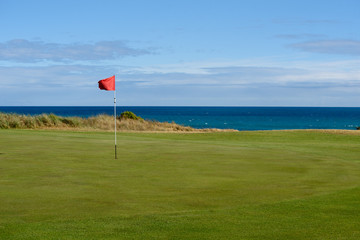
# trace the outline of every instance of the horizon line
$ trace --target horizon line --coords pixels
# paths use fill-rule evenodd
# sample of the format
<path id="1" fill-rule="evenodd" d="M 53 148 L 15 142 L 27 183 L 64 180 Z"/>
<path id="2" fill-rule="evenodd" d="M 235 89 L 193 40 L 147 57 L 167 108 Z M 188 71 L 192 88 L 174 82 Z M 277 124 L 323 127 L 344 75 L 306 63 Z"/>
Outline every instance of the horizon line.
<path id="1" fill-rule="evenodd" d="M 176 107 L 225 107 L 223 108 L 230 107 L 228 108 L 235 107 L 255 107 L 253 108 L 260 107 L 267 107 L 271 108 L 280 107 L 287 108 L 285 107 L 298 108 L 360 108 L 360 106 L 226 106 L 218 105 L 220 106 L 214 105 L 177 105 L 173 106 L 167 105 L 131 105 L 127 106 L 123 105 L 125 106 L 116 106 L 117 108 L 126 107 Z M 99 106 L 93 105 L 76 105 L 71 106 L 67 105 L 27 105 L 23 106 L 19 105 L 13 106 L 0 106 L 1 107 L 113 107 L 115 106 L 111 105 L 103 105 Z"/>

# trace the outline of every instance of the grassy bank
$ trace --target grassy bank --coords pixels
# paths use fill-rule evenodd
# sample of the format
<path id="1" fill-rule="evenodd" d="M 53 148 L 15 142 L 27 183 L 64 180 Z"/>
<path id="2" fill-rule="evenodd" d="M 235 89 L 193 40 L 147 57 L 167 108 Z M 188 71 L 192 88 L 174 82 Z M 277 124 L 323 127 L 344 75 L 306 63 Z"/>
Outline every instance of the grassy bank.
<path id="1" fill-rule="evenodd" d="M 118 160 L 113 159 L 113 134 L 105 132 L 85 132 L 30 130 L 0 130 L 0 239 L 223 239 L 327 239 L 360 239 L 360 136 L 325 132 L 299 131 L 283 131 L 193 134 L 140 133 L 119 133 L 118 138 Z"/>
<path id="2" fill-rule="evenodd" d="M 87 118 L 75 117 L 62 117 L 51 114 L 44 114 L 32 116 L 28 115 L 0 113 L 0 129 L 51 129 L 96 130 L 114 130 L 114 120 L 113 116 L 105 115 L 99 115 Z M 135 119 L 117 117 L 117 130 L 122 131 L 162 131 L 171 132 L 175 131 L 186 132 L 204 132 L 227 131 L 236 131 L 234 130 L 206 129 L 195 129 L 191 127 L 184 126 L 174 123 L 145 120 L 141 118 Z"/>

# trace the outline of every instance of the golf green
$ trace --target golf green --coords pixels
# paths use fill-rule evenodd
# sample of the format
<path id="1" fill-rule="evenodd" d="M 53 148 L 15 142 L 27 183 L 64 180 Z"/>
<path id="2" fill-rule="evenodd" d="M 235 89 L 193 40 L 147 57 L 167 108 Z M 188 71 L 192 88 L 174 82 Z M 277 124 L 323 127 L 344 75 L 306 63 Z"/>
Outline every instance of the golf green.
<path id="1" fill-rule="evenodd" d="M 48 130 L 0 130 L 0 239 L 197 239 L 282 239 L 287 240 L 292 239 L 360 239 L 360 135 L 336 134 L 329 132 L 305 131 L 271 131 L 220 133 L 118 133 L 118 159 L 114 159 L 114 135 L 110 132 L 79 132 Z"/>

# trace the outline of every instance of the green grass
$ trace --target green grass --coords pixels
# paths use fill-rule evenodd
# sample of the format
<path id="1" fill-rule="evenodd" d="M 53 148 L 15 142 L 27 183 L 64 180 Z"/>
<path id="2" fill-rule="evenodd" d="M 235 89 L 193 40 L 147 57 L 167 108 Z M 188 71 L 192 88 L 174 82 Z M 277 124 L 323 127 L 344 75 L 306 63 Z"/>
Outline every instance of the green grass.
<path id="1" fill-rule="evenodd" d="M 119 159 L 115 160 L 113 154 L 113 134 L 104 132 L 81 132 L 38 130 L 0 130 L 0 239 L 209 239 L 282 239 L 286 240 L 293 239 L 360 239 L 360 135 L 345 135 L 306 131 L 279 131 L 257 132 L 181 134 L 171 133 L 118 133 L 118 151 Z"/>

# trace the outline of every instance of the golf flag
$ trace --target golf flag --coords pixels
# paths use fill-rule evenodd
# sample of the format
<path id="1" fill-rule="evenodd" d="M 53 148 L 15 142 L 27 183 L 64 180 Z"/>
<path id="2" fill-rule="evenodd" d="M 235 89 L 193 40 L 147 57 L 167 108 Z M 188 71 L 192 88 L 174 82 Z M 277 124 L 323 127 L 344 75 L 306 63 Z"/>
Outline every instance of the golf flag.
<path id="1" fill-rule="evenodd" d="M 114 76 L 98 81 L 99 87 L 101 90 L 114 91 L 114 123 L 115 141 L 115 159 L 117 159 L 117 150 L 116 125 L 117 127 L 116 120 L 116 98 L 115 81 L 115 74 Z"/>
<path id="2" fill-rule="evenodd" d="M 101 90 L 114 91 L 115 91 L 115 74 L 114 76 L 98 81 L 99 87 Z"/>

